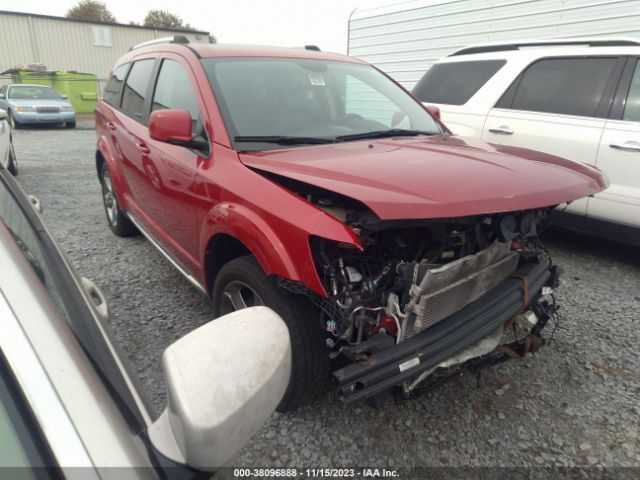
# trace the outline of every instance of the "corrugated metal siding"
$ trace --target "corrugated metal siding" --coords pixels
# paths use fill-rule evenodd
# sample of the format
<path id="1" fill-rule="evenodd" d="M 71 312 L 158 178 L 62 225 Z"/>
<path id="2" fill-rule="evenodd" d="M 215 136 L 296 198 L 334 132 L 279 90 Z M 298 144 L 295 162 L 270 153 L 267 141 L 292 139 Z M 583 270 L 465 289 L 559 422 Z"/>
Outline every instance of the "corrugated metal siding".
<path id="1" fill-rule="evenodd" d="M 111 28 L 112 47 L 94 45 L 92 24 L 81 22 L 74 22 L 44 17 L 4 14 L 0 13 L 0 72 L 19 64 L 44 63 L 49 70 L 72 71 L 95 74 L 100 78 L 105 78 L 116 60 L 130 49 L 132 45 L 159 38 L 176 35 L 172 31 L 135 28 L 113 25 L 95 25 Z M 208 37 L 201 33 L 196 34 L 184 34 L 193 42 L 208 43 Z"/>
<path id="2" fill-rule="evenodd" d="M 349 22 L 349 55 L 361 58 L 380 67 L 410 89 L 434 61 L 463 46 L 479 42 L 583 36 L 607 36 L 640 37 L 640 0 L 504 0 L 498 1 L 476 0 L 432 1 L 405 2 L 396 6 L 356 11 Z"/>

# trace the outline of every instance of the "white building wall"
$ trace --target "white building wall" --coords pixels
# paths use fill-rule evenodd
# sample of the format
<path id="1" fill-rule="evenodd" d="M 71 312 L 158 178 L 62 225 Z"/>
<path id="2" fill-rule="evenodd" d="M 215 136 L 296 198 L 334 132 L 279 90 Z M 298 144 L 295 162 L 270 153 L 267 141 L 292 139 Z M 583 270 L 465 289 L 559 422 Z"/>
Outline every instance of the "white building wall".
<path id="1" fill-rule="evenodd" d="M 99 79 L 104 79 L 117 59 L 129 50 L 133 45 L 158 38 L 172 36 L 177 33 L 187 36 L 191 42 L 208 43 L 208 33 L 204 32 L 187 33 L 120 25 L 94 24 L 34 15 L 14 14 L 0 11 L 0 72 L 18 65 L 26 65 L 32 63 L 44 63 L 49 70 L 72 71 L 96 74 Z M 111 46 L 94 46 L 94 27 L 106 28 L 110 34 Z"/>
<path id="2" fill-rule="evenodd" d="M 410 89 L 417 82 L 434 61 L 466 45 L 481 42 L 583 36 L 593 36 L 640 37 L 640 0 L 417 0 L 371 9 L 356 10 L 350 18 L 348 54 L 365 60 L 377 66 Z"/>

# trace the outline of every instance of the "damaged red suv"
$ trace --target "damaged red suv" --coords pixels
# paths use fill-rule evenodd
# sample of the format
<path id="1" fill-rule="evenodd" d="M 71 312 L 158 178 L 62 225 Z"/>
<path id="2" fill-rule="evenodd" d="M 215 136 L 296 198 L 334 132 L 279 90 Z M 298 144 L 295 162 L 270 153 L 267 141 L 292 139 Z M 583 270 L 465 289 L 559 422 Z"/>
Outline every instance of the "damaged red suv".
<path id="1" fill-rule="evenodd" d="M 289 387 L 278 409 L 291 411 L 315 398 L 333 368 L 346 404 L 364 400 L 379 402 L 394 391 L 405 395 L 440 382 L 459 370 L 526 354 L 543 344 L 542 330 L 557 310 L 552 293 L 560 274 L 537 237 L 548 213 L 555 206 L 600 192 L 608 182 L 598 169 L 545 154 L 454 136 L 405 90 L 381 71 L 357 59 L 311 50 L 188 44 L 176 39 L 131 49 L 115 66 L 97 109 L 96 163 L 109 225 L 117 236 L 142 232 L 188 280 L 211 298 L 216 316 L 251 305 L 267 305 L 280 314 L 288 326 L 293 348 L 293 366 Z"/>

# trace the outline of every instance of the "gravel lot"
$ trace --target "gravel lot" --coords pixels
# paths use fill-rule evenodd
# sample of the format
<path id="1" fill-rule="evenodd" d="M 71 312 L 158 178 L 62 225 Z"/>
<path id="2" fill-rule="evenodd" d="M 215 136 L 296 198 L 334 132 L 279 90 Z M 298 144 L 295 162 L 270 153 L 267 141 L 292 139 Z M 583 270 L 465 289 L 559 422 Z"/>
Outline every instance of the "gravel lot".
<path id="1" fill-rule="evenodd" d="M 551 344 L 538 354 L 484 371 L 478 386 L 474 375 L 463 375 L 432 394 L 397 405 L 391 401 L 378 411 L 362 405 L 346 409 L 340 402 L 334 386 L 312 406 L 288 415 L 277 415 L 231 463 L 238 466 L 356 467 L 471 466 L 640 466 L 640 249 L 552 232 L 545 241 L 555 259 L 566 270 L 558 297 L 562 308 L 562 321 Z M 165 398 L 159 357 L 165 346 L 211 318 L 208 301 L 173 269 L 142 237 L 124 239 L 113 236 L 106 225 L 94 163 L 95 131 L 88 130 L 39 129 L 15 131 L 15 146 L 21 169 L 19 179 L 26 191 L 37 196 L 43 205 L 45 221 L 80 273 L 94 280 L 104 292 L 112 309 L 112 326 L 118 343 L 129 357 L 156 409 L 161 410 Z"/>

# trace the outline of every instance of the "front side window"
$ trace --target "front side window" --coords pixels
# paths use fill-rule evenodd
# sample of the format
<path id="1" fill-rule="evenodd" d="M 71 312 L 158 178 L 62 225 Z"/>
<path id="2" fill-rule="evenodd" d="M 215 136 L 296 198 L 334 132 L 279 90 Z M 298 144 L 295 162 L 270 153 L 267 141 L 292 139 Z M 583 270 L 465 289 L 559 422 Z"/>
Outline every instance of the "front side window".
<path id="1" fill-rule="evenodd" d="M 198 101 L 189 76 L 184 67 L 174 60 L 165 59 L 162 64 L 156 85 L 152 103 L 152 111 L 163 109 L 173 109 L 186 110 L 191 114 L 192 122 L 192 133 L 197 136 L 201 128 L 199 127 L 200 111 Z"/>
<path id="2" fill-rule="evenodd" d="M 440 127 L 418 102 L 383 74 L 371 66 L 345 62 L 288 58 L 267 59 L 263 58 L 224 58 L 220 59 L 206 59 L 202 62 L 214 91 L 228 130 L 236 144 L 244 137 L 302 137 L 328 141 L 344 141 L 342 137 L 401 129 L 411 129 L 429 134 L 441 134 Z M 254 149 L 241 144 L 238 149 Z"/>
<path id="3" fill-rule="evenodd" d="M 124 89 L 121 107 L 123 112 L 141 122 L 145 120 L 145 112 L 143 111 L 147 89 L 150 81 L 155 62 L 155 59 L 145 59 L 133 63 L 125 84 Z"/>
<path id="4" fill-rule="evenodd" d="M 9 90 L 8 98 L 14 100 L 58 100 L 61 98 L 54 89 L 49 87 L 31 86 L 12 86 Z"/>
<path id="5" fill-rule="evenodd" d="M 104 91 L 103 100 L 107 103 L 115 107 L 120 107 L 120 100 L 125 78 L 130 65 L 128 62 L 115 68 L 112 75 L 107 84 Z"/>
<path id="6" fill-rule="evenodd" d="M 640 60 L 637 62 L 627 98 L 623 115 L 623 120 L 629 121 L 640 122 Z"/>
<path id="7" fill-rule="evenodd" d="M 487 60 L 485 61 L 471 61 L 435 64 L 427 71 L 413 89 L 414 95 L 423 102 L 454 105 L 463 105 L 506 64 L 506 60 Z"/>
<path id="8" fill-rule="evenodd" d="M 540 60 L 529 67 L 523 74 L 514 96 L 511 109 L 529 111 L 592 117 L 596 115 L 601 100 L 610 77 L 617 62 L 617 58 L 609 57 L 600 58 L 557 58 Z"/>
<path id="9" fill-rule="evenodd" d="M 9 188 L 9 182 L 0 175 L 0 224 L 4 225 L 10 233 L 16 244 L 42 284 L 61 318 L 67 323 L 79 342 L 104 376 L 106 384 L 122 402 L 122 412 L 128 420 L 139 424 L 141 420 L 130 390 L 95 320 L 77 286 L 47 234 L 25 210 L 33 207 L 19 203 L 19 193 Z M 2 414 L 0 411 L 0 423 Z"/>

